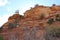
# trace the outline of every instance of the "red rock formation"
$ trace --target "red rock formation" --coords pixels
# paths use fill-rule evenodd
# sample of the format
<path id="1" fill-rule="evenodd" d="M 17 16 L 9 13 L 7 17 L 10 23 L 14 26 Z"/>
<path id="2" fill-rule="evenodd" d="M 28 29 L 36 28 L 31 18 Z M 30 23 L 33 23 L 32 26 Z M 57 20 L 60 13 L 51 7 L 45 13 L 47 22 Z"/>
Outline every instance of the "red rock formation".
<path id="1" fill-rule="evenodd" d="M 24 13 L 24 17 L 35 19 L 40 19 L 41 14 L 44 14 L 46 18 L 47 17 L 48 17 L 51 12 L 51 9 L 48 7 L 41 6 L 37 6 L 29 10 Z"/>
<path id="2" fill-rule="evenodd" d="M 5 39 L 5 40 L 46 40 L 44 39 L 45 33 L 45 32 L 44 28 L 48 25 L 47 22 L 49 19 L 49 18 L 53 18 L 55 21 L 56 15 L 57 14 L 59 14 L 60 16 L 59 12 L 60 14 L 60 6 L 53 5 L 52 7 L 45 6 L 41 6 L 37 5 L 35 7 L 30 9 L 31 10 L 27 10 L 24 14 L 24 16 L 20 15 L 18 11 L 16 12 L 14 12 L 16 13 L 8 18 L 8 22 L 7 22 L 1 27 L 3 28 L 1 33 L 0 34 L 3 34 Z M 55 22 L 51 25 L 57 25 L 60 24 L 60 22 Z M 41 16 L 43 13 L 44 17 L 45 18 L 41 19 L 43 17 Z M 17 26 L 13 28 L 9 28 L 9 27 L 13 26 L 11 27 L 15 26 Z M 49 26 L 51 26 L 50 24 Z M 42 38 L 43 39 L 41 39 L 41 38 Z M 60 26 L 60 25 L 59 25 L 59 26 Z"/>

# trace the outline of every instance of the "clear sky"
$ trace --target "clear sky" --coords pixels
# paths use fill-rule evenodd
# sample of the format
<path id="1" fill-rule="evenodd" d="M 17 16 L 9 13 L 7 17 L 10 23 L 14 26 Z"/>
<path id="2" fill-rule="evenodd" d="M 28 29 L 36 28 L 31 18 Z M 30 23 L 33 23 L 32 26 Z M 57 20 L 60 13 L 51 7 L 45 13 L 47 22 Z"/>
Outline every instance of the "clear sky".
<path id="1" fill-rule="evenodd" d="M 10 15 L 14 14 L 15 10 L 19 9 L 17 10 L 19 10 L 21 15 L 23 15 L 23 13 L 27 10 L 31 8 L 29 7 L 34 7 L 35 3 L 36 4 L 47 6 L 52 6 L 52 4 L 60 5 L 60 0 L 0 0 L 0 26 L 5 23 Z"/>

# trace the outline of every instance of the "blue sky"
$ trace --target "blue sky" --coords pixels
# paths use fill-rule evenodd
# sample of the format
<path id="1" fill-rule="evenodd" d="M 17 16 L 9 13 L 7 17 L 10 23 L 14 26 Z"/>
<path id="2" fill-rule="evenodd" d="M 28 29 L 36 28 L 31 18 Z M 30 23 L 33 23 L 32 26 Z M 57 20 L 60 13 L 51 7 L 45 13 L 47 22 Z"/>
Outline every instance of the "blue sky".
<path id="1" fill-rule="evenodd" d="M 34 7 L 35 3 L 36 4 L 47 6 L 52 6 L 52 4 L 60 5 L 60 0 L 0 0 L 0 26 L 7 21 L 8 17 L 14 14 L 15 10 L 19 9 L 17 10 L 19 10 L 21 15 L 23 15 L 23 13 L 27 10 L 31 8 L 29 7 Z"/>

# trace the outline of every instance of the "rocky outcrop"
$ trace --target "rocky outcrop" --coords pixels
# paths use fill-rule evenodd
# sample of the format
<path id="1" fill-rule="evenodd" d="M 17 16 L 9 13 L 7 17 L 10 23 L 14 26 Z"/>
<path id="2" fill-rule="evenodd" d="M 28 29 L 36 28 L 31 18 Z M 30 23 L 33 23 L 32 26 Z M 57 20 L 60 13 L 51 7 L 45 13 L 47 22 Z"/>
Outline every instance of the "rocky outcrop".
<path id="1" fill-rule="evenodd" d="M 23 16 L 19 14 L 14 14 L 14 15 L 9 17 L 8 20 L 8 21 L 13 19 L 17 20 L 17 19 L 21 20 L 19 19 L 23 18 Z"/>
<path id="2" fill-rule="evenodd" d="M 45 31 L 44 29 L 48 24 L 49 26 L 56 25 L 57 25 L 60 24 L 60 19 L 59 20 L 60 17 L 56 20 L 56 15 L 58 14 L 60 16 L 60 6 L 58 5 L 54 5 L 50 7 L 46 6 L 43 6 L 35 5 L 35 7 L 30 9 L 31 10 L 27 10 L 24 14 L 24 16 L 20 15 L 18 10 L 16 11 L 14 15 L 13 15 L 8 18 L 8 22 L 5 23 L 2 27 L 2 32 L 0 34 L 3 34 L 5 39 L 6 40 L 45 40 L 45 36 L 44 38 L 45 35 Z M 57 21 L 58 19 L 59 21 Z M 59 26 L 60 26 L 60 25 L 59 25 Z"/>
<path id="3" fill-rule="evenodd" d="M 28 10 L 24 13 L 24 17 L 32 19 L 40 19 L 42 14 L 44 14 L 45 18 L 51 16 L 49 15 L 54 15 L 56 13 L 60 13 L 60 6 L 58 4 L 57 6 L 53 4 L 51 7 L 45 6 L 41 6 L 37 5 L 33 8 L 29 10 Z"/>

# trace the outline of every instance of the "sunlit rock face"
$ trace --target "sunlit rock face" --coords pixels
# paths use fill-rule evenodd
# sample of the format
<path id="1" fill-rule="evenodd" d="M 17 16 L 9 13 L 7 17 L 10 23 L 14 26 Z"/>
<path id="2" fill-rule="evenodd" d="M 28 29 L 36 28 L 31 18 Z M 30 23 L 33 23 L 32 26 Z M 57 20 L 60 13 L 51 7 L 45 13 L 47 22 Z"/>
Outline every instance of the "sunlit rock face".
<path id="1" fill-rule="evenodd" d="M 13 20 L 13 21 L 16 20 L 20 20 L 24 17 L 23 16 L 19 14 L 19 10 L 16 10 L 15 14 L 9 17 L 8 20 L 8 21 Z"/>
<path id="2" fill-rule="evenodd" d="M 27 10 L 24 14 L 24 17 L 32 19 L 40 19 L 42 14 L 44 14 L 45 18 L 50 16 L 51 15 L 56 13 L 60 13 L 60 6 L 58 4 L 57 6 L 53 4 L 51 7 L 46 6 L 42 6 L 36 5 L 35 7 L 30 9 L 31 10 Z"/>
<path id="3" fill-rule="evenodd" d="M 56 13 L 57 15 L 58 13 L 59 17 L 58 19 L 60 20 L 59 18 L 60 18 L 60 8 L 59 4 L 58 6 L 54 5 L 50 7 L 46 6 L 43 6 L 35 5 L 35 7 L 31 8 L 31 9 L 26 11 L 24 14 L 24 16 L 23 16 L 19 14 L 19 10 L 16 11 L 14 15 L 13 15 L 8 18 L 8 23 L 7 21 L 4 25 L 3 23 L 2 29 L 2 33 L 1 31 L 0 34 L 2 34 L 3 35 L 5 40 L 46 40 L 45 34 L 46 35 L 45 27 L 48 26 L 52 26 L 52 25 L 56 26 L 56 25 L 60 26 L 59 23 L 60 25 L 60 21 L 57 21 L 56 20 Z M 50 22 L 52 21 L 48 19 L 53 19 L 53 23 L 49 24 L 47 22 L 49 21 Z M 54 40 L 54 38 L 52 39 L 53 40 Z M 51 37 L 50 39 L 51 40 Z M 56 40 L 57 40 L 57 39 L 56 38 Z"/>
<path id="4" fill-rule="evenodd" d="M 51 10 L 54 11 L 60 11 L 60 5 L 56 6 L 57 5 L 52 5 Z"/>
<path id="5" fill-rule="evenodd" d="M 40 19 L 41 14 L 44 14 L 46 18 L 47 17 L 48 17 L 51 12 L 51 9 L 49 7 L 39 6 L 35 6 L 35 7 L 29 10 L 24 13 L 24 17 L 35 19 L 33 18 L 37 19 Z"/>
<path id="6" fill-rule="evenodd" d="M 8 20 L 9 21 L 10 20 L 19 18 L 19 20 L 22 16 L 19 14 L 14 14 L 14 15 L 9 17 Z"/>
<path id="7" fill-rule="evenodd" d="M 16 11 L 15 14 L 14 14 L 8 18 L 8 22 L 6 22 L 3 26 L 3 28 L 8 28 L 10 23 L 11 24 L 13 25 L 13 24 L 17 26 L 18 24 L 19 26 L 18 22 L 19 24 L 19 20 L 20 22 L 22 18 L 23 20 L 24 16 L 20 15 L 18 11 Z"/>

